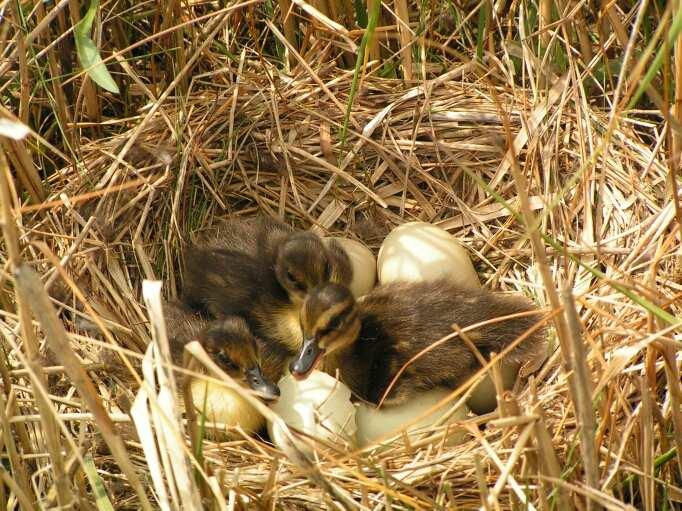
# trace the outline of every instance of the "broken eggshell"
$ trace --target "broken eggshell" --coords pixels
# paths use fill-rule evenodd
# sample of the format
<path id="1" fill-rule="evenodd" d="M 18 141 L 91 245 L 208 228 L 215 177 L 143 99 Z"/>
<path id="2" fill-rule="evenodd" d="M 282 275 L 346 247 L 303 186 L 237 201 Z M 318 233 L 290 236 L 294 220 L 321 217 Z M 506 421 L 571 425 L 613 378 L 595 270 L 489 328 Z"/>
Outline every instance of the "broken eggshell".
<path id="1" fill-rule="evenodd" d="M 298 380 L 290 375 L 284 376 L 278 383 L 281 394 L 279 400 L 271 405 L 271 409 L 280 416 L 288 426 L 315 438 L 334 444 L 355 443 L 356 426 L 354 405 L 350 401 L 351 393 L 348 387 L 333 377 L 323 372 L 315 370 L 304 380 Z M 281 431 L 268 420 L 268 431 L 273 442 L 281 447 Z"/>

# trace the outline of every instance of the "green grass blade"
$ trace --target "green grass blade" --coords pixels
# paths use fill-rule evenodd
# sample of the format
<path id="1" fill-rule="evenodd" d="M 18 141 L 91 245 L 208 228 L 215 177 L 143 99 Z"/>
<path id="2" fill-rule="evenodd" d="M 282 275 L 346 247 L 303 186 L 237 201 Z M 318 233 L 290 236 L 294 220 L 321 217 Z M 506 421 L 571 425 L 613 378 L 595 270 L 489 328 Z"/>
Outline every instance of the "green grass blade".
<path id="1" fill-rule="evenodd" d="M 93 459 L 91 455 L 86 455 L 84 458 L 84 466 L 83 466 L 86 476 L 94 494 L 97 507 L 100 511 L 114 511 L 114 508 L 107 494 L 102 480 L 97 472 Z"/>
<path id="2" fill-rule="evenodd" d="M 628 109 L 633 108 L 639 100 L 644 92 L 650 85 L 653 79 L 660 69 L 663 64 L 664 58 L 667 53 L 665 45 L 662 45 L 652 63 L 649 67 L 645 75 L 636 91 L 632 97 L 628 105 Z M 667 40 L 668 49 L 674 48 L 675 42 L 682 29 L 682 9 L 679 9 L 671 25 Z"/>
<path id="3" fill-rule="evenodd" d="M 79 60 L 83 68 L 93 81 L 106 90 L 113 93 L 119 93 L 119 88 L 104 64 L 97 48 L 90 36 L 92 26 L 99 2 L 99 0 L 92 0 L 86 14 L 74 29 L 74 36 Z"/>
<path id="4" fill-rule="evenodd" d="M 346 139 L 349 119 L 355 95 L 357 91 L 360 69 L 364 60 L 364 55 L 367 48 L 371 42 L 379 19 L 381 2 L 377 1 L 372 4 L 372 9 L 370 13 L 366 31 L 363 36 L 357 55 L 352 83 L 342 129 L 341 136 L 342 147 L 344 147 Z"/>
<path id="5" fill-rule="evenodd" d="M 366 28 L 368 23 L 367 12 L 365 5 L 364 0 L 354 0 L 354 5 L 357 23 L 361 28 Z"/>

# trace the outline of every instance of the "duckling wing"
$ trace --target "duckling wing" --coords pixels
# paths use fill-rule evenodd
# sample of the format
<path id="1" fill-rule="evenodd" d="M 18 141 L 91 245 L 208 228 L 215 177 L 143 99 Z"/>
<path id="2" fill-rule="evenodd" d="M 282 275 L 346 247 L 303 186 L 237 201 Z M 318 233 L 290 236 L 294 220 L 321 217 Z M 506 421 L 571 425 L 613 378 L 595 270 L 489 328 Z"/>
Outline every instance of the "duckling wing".
<path id="1" fill-rule="evenodd" d="M 278 243 L 294 230 L 280 220 L 261 215 L 250 217 L 240 217 L 229 219 L 219 223 L 215 228 L 196 244 L 205 248 L 236 251 L 253 257 L 257 257 L 273 253 Z"/>
<path id="2" fill-rule="evenodd" d="M 370 397 L 376 399 L 376 395 L 382 395 L 389 383 L 403 366 L 407 366 L 389 394 L 389 399 L 398 399 L 410 393 L 440 386 L 455 388 L 465 381 L 480 366 L 477 356 L 461 338 L 456 336 L 447 341 L 433 345 L 454 332 L 453 323 L 463 328 L 512 314 L 532 311 L 537 308 L 528 300 L 522 297 L 465 289 L 446 281 L 390 284 L 376 289 L 361 302 L 365 316 L 374 316 L 380 326 L 379 335 L 384 354 L 375 359 L 382 361 L 381 370 L 373 370 Z M 539 321 L 538 314 L 489 323 L 466 333 L 484 358 L 489 358 L 492 352 L 500 352 Z M 509 354 L 506 360 L 521 361 L 544 346 L 544 331 L 538 330 Z"/>
<path id="3" fill-rule="evenodd" d="M 193 309 L 218 317 L 233 314 L 245 314 L 256 299 L 267 269 L 259 267 L 254 258 L 237 250 L 213 248 L 194 247 L 185 253 L 185 267 L 183 288 L 181 296 L 184 304 Z"/>

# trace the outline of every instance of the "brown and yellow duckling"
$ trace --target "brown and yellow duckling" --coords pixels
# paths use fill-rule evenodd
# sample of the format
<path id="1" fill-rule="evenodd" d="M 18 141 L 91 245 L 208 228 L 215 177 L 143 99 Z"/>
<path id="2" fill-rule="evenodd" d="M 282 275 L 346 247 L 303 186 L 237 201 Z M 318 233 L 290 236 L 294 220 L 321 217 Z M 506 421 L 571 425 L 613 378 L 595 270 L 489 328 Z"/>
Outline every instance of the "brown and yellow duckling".
<path id="1" fill-rule="evenodd" d="M 379 286 L 357 303 L 345 286 L 329 284 L 316 288 L 309 296 L 302 309 L 301 320 L 305 341 L 297 357 L 290 365 L 291 374 L 304 379 L 321 359 L 326 372 L 334 375 L 338 369 L 340 378 L 358 398 L 374 404 L 380 402 L 390 383 L 406 363 L 430 345 L 453 332 L 453 323 L 462 328 L 512 314 L 537 311 L 535 305 L 524 297 L 498 294 L 483 290 L 465 289 L 445 279 L 431 282 L 395 283 Z M 393 386 L 385 399 L 386 405 L 399 404 L 428 390 L 440 387 L 455 389 L 481 367 L 477 357 L 462 339 L 454 338 L 435 347 L 409 364 Z M 498 353 L 540 321 L 537 313 L 487 324 L 468 332 L 468 337 L 487 360 L 493 351 Z M 544 328 L 538 328 L 505 357 L 504 363 L 522 363 L 537 356 L 540 351 L 546 349 Z"/>
<path id="2" fill-rule="evenodd" d="M 217 318 L 229 315 L 243 316 L 256 334 L 287 350 L 292 355 L 300 348 L 302 337 L 299 320 L 301 306 L 309 291 L 326 282 L 349 284 L 352 278 L 352 268 L 347 254 L 338 242 L 325 243 L 314 233 L 295 230 L 281 221 L 262 216 L 247 218 L 238 218 L 224 222 L 210 239 L 189 248 L 185 253 L 185 268 L 182 301 L 193 309 Z"/>
<path id="3" fill-rule="evenodd" d="M 280 394 L 279 388 L 273 382 L 283 370 L 285 359 L 278 358 L 269 351 L 262 350 L 261 341 L 254 336 L 243 318 L 235 316 L 226 317 L 216 320 L 207 320 L 176 303 L 170 302 L 164 305 L 164 315 L 166 322 L 171 353 L 174 364 L 181 365 L 185 345 L 192 341 L 198 341 L 216 364 L 239 384 L 252 391 L 264 401 L 272 401 L 278 399 Z M 245 399 L 237 392 L 222 386 L 214 385 L 199 378 L 192 378 L 191 389 L 194 406 L 199 413 L 203 412 L 208 421 L 231 427 L 238 426 L 247 433 L 256 433 L 266 424 L 263 416 Z"/>

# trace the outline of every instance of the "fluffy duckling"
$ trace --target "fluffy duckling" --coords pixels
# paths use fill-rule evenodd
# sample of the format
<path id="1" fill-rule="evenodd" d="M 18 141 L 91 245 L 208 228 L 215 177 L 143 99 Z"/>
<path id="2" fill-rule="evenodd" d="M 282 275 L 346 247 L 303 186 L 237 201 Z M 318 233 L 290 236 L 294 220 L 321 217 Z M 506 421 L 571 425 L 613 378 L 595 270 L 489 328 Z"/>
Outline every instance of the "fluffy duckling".
<path id="1" fill-rule="evenodd" d="M 352 276 L 351 263 L 345 251 L 336 240 L 325 244 L 318 236 L 310 232 L 297 231 L 279 220 L 262 216 L 232 219 L 219 226 L 213 237 L 188 249 L 185 253 L 185 268 L 182 300 L 189 307 L 217 318 L 227 315 L 239 315 L 245 317 L 256 334 L 287 350 L 292 355 L 300 348 L 302 337 L 299 321 L 300 308 L 309 291 L 321 284 L 329 281 L 344 284 L 350 283 Z"/>
<path id="2" fill-rule="evenodd" d="M 453 332 L 453 323 L 462 328 L 502 316 L 536 310 L 535 305 L 524 297 L 495 294 L 484 290 L 464 289 L 446 279 L 431 282 L 395 283 L 379 286 L 357 303 L 345 286 L 329 284 L 314 289 L 302 307 L 301 320 L 305 341 L 297 357 L 289 366 L 294 377 L 305 378 L 323 357 L 323 370 L 331 374 L 339 371 L 341 380 L 362 400 L 377 404 L 398 372 L 409 360 L 434 342 Z M 480 366 L 478 359 L 463 340 L 455 338 L 432 349 L 407 366 L 386 397 L 385 404 L 400 404 L 419 393 L 438 387 L 453 389 L 465 382 Z M 538 315 L 534 314 L 488 324 L 467 334 L 486 360 L 493 351 L 498 353 L 539 321 Z M 536 356 L 546 345 L 544 329 L 538 329 L 506 356 L 505 362 L 521 363 Z"/>
<path id="3" fill-rule="evenodd" d="M 272 382 L 283 369 L 284 359 L 279 359 L 269 354 L 262 356 L 258 338 L 254 337 L 245 320 L 236 316 L 225 317 L 218 320 L 209 321 L 173 302 L 164 305 L 164 314 L 167 326 L 171 354 L 174 364 L 181 365 L 185 344 L 195 340 L 199 341 L 208 354 L 219 367 L 244 387 L 254 391 L 256 395 L 266 401 L 276 400 L 280 394 L 279 388 Z M 240 426 L 246 433 L 255 433 L 263 427 L 265 422 L 261 414 L 238 393 L 225 387 L 215 386 L 195 377 L 191 383 L 192 398 L 197 411 L 204 413 L 208 421 L 224 424 L 228 426 Z"/>

